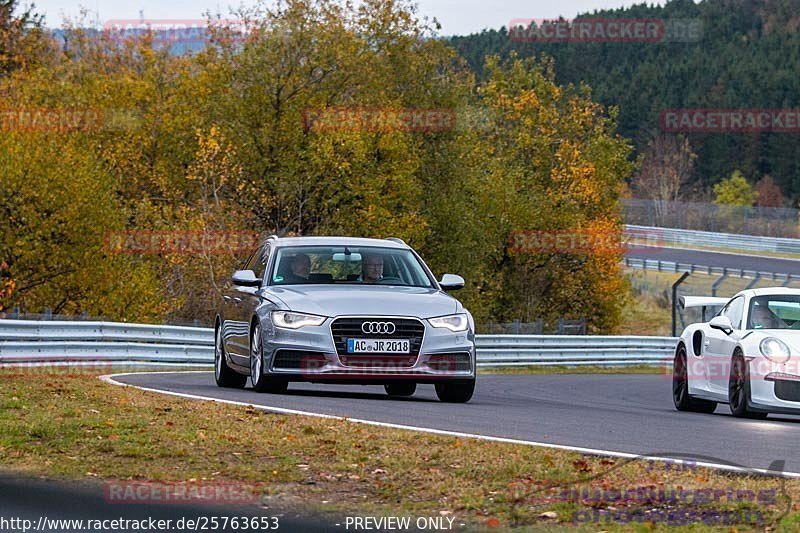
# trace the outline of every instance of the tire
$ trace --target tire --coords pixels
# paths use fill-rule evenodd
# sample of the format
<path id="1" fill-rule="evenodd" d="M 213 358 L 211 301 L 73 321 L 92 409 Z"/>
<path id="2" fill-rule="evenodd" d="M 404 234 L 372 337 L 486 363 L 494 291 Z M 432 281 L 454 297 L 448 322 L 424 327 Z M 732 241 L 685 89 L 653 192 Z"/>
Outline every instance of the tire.
<path id="1" fill-rule="evenodd" d="M 680 411 L 704 413 L 709 414 L 714 412 L 717 406 L 717 402 L 695 398 L 691 397 L 688 391 L 688 381 L 687 358 L 685 346 L 680 345 L 675 356 L 673 365 L 672 392 L 673 402 L 676 410 Z"/>
<path id="2" fill-rule="evenodd" d="M 394 396 L 405 397 L 412 396 L 416 390 L 417 384 L 413 382 L 406 383 L 397 383 L 385 384 L 384 386 L 386 393 L 390 396 Z"/>
<path id="3" fill-rule="evenodd" d="M 436 393 L 440 401 L 451 403 L 464 403 L 469 401 L 473 396 L 475 385 L 475 379 L 468 381 L 457 381 L 436 383 L 435 386 Z"/>
<path id="4" fill-rule="evenodd" d="M 221 326 L 217 326 L 215 333 L 215 379 L 217 386 L 225 388 L 244 388 L 247 381 L 247 376 L 238 373 L 230 368 L 227 364 L 224 345 L 222 341 Z"/>
<path id="5" fill-rule="evenodd" d="M 762 419 L 766 418 L 767 413 L 753 411 L 750 406 L 750 383 L 748 366 L 744 358 L 740 352 L 736 351 L 731 360 L 731 365 L 729 378 L 728 391 L 729 406 L 732 415 L 736 417 Z"/>
<path id="6" fill-rule="evenodd" d="M 288 382 L 271 377 L 265 375 L 263 371 L 263 345 L 261 339 L 261 325 L 256 322 L 251 333 L 250 352 L 250 381 L 253 388 L 256 392 L 263 393 L 285 393 L 288 387 Z"/>

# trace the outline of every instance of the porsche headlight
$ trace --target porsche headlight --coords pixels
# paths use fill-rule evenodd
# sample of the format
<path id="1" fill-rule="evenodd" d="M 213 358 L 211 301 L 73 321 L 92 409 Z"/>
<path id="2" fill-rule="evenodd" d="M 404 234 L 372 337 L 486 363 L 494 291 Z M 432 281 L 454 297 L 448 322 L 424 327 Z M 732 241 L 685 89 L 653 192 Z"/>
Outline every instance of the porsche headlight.
<path id="1" fill-rule="evenodd" d="M 784 363 L 788 361 L 791 355 L 789 347 L 782 341 L 774 337 L 768 337 L 761 341 L 760 348 L 761 353 L 769 360 L 778 363 Z"/>
<path id="2" fill-rule="evenodd" d="M 277 327 L 289 329 L 297 329 L 308 326 L 319 326 L 323 324 L 327 317 L 287 311 L 273 311 L 271 314 L 272 322 Z"/>
<path id="3" fill-rule="evenodd" d="M 459 332 L 467 330 L 469 322 L 466 314 L 455 314 L 446 316 L 428 319 L 429 323 L 436 328 L 445 328 L 455 332 Z"/>

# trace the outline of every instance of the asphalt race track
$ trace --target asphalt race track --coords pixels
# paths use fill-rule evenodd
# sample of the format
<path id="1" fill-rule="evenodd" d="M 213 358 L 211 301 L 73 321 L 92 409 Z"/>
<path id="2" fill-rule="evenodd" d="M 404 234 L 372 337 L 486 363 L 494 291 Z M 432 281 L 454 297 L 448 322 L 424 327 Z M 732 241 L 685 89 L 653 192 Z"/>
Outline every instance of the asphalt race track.
<path id="1" fill-rule="evenodd" d="M 754 252 L 750 255 L 708 251 L 693 250 L 676 248 L 632 246 L 624 255 L 629 258 L 664 261 L 713 267 L 727 268 L 784 274 L 791 274 L 800 275 L 800 260 L 787 259 L 759 256 Z"/>
<path id="2" fill-rule="evenodd" d="M 260 394 L 250 390 L 221 389 L 215 386 L 212 372 L 131 374 L 113 378 L 118 382 L 154 389 L 254 404 L 259 406 L 289 409 L 379 422 L 577 447 L 647 456 L 669 457 L 766 470 L 775 460 L 785 460 L 785 472 L 800 473 L 800 417 L 773 415 L 763 421 L 730 417 L 727 405 L 719 405 L 714 415 L 675 412 L 671 398 L 671 377 L 665 374 L 649 375 L 479 375 L 475 396 L 468 404 L 447 404 L 437 401 L 432 385 L 420 385 L 414 397 L 392 400 L 384 394 L 383 387 L 354 385 L 290 384 L 288 393 L 280 395 Z"/>

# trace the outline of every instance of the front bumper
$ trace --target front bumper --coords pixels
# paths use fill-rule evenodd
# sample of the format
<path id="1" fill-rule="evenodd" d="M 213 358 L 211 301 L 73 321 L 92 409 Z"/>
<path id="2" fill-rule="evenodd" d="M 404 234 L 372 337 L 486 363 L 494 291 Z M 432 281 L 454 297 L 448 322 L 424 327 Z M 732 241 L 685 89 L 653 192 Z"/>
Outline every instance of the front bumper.
<path id="1" fill-rule="evenodd" d="M 793 414 L 800 414 L 800 367 L 791 360 L 786 363 L 774 363 L 760 356 L 747 358 L 750 383 L 750 400 L 751 406 L 754 410 L 767 412 Z"/>
<path id="2" fill-rule="evenodd" d="M 445 381 L 465 381 L 475 379 L 476 372 L 474 334 L 471 330 L 455 333 L 443 328 L 434 328 L 425 320 L 412 317 L 372 316 L 368 317 L 341 317 L 329 318 L 320 326 L 290 330 L 264 325 L 265 374 L 291 381 L 368 383 L 383 383 L 408 380 L 420 383 L 435 383 Z M 384 321 L 393 319 L 416 320 L 425 326 L 418 352 L 402 356 L 386 354 L 364 354 L 360 357 L 346 354 L 337 349 L 331 326 L 335 320 L 353 318 Z M 380 338 L 364 334 L 361 338 Z"/>

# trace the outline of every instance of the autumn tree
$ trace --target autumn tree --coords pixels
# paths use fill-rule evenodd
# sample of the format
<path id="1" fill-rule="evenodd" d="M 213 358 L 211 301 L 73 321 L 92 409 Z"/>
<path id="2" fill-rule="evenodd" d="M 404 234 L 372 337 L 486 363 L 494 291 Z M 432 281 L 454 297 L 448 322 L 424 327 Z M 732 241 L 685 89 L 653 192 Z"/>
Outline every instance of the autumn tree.
<path id="1" fill-rule="evenodd" d="M 45 45 L 45 40 L 42 30 L 42 17 L 34 11 L 34 6 L 29 6 L 18 12 L 19 5 L 18 0 L 0 0 L 0 78 L 15 70 L 27 67 L 35 63 L 37 55 Z"/>
<path id="2" fill-rule="evenodd" d="M 649 141 L 644 152 L 639 170 L 634 173 L 631 182 L 631 189 L 636 197 L 654 200 L 655 214 L 657 221 L 657 225 L 663 225 L 670 203 L 678 200 L 682 189 L 690 180 L 696 157 L 692 150 L 687 138 L 681 135 L 667 134 L 658 134 Z"/>
<path id="3" fill-rule="evenodd" d="M 614 133 L 614 114 L 607 115 L 601 106 L 591 101 L 588 87 L 561 87 L 556 84 L 552 64 L 547 61 L 522 60 L 512 56 L 507 62 L 491 57 L 486 64 L 490 79 L 482 89 L 483 101 L 500 118 L 496 127 L 485 135 L 486 171 L 492 194 L 484 208 L 494 217 L 495 229 L 485 237 L 499 252 L 494 254 L 498 291 L 493 301 L 497 318 L 542 318 L 552 325 L 559 318 L 586 318 L 589 331 L 612 331 L 619 322 L 624 292 L 624 283 L 620 267 L 622 247 L 602 249 L 538 249 L 530 247 L 522 253 L 513 253 L 507 237 L 514 231 L 533 230 L 555 233 L 599 235 L 619 243 L 622 232 L 618 198 L 633 167 L 629 159 L 631 147 Z"/>
<path id="4" fill-rule="evenodd" d="M 722 180 L 713 186 L 714 198 L 712 202 L 718 206 L 716 210 L 717 226 L 723 228 L 727 231 L 736 233 L 744 231 L 748 210 L 754 203 L 757 197 L 753 188 L 741 172 L 737 170 L 729 177 Z"/>
<path id="5" fill-rule="evenodd" d="M 754 188 L 755 201 L 755 205 L 761 207 L 783 207 L 785 202 L 783 195 L 780 188 L 770 175 L 764 175 L 756 184 Z"/>
<path id="6" fill-rule="evenodd" d="M 715 184 L 713 188 L 714 196 L 714 203 L 718 205 L 735 206 L 752 206 L 756 199 L 756 195 L 751 185 L 739 170 L 733 172 L 731 176 Z"/>

